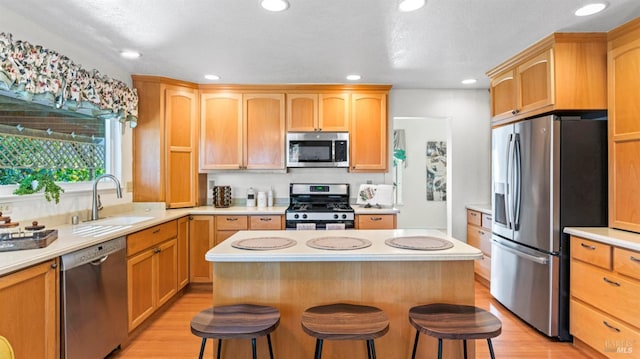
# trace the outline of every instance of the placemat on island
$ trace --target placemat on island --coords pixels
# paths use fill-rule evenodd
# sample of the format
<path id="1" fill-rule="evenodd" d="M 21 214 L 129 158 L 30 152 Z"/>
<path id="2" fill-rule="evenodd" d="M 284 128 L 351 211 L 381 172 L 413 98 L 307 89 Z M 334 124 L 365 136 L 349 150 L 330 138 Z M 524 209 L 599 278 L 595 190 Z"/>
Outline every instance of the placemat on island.
<path id="1" fill-rule="evenodd" d="M 289 238 L 281 237 L 260 237 L 258 238 L 249 238 L 245 239 L 237 240 L 231 243 L 232 247 L 240 249 L 255 250 L 273 250 L 287 248 L 293 246 L 297 243 L 295 240 Z"/>
<path id="2" fill-rule="evenodd" d="M 405 249 L 422 250 L 442 250 L 454 247 L 453 243 L 445 239 L 437 237 L 427 236 L 404 236 L 402 237 L 396 237 L 385 240 L 385 244 L 393 247 Z"/>
<path id="3" fill-rule="evenodd" d="M 310 247 L 318 249 L 337 250 L 352 250 L 365 248 L 371 246 L 372 243 L 368 240 L 360 238 L 343 236 L 329 236 L 325 237 L 321 237 L 310 239 L 305 243 Z"/>

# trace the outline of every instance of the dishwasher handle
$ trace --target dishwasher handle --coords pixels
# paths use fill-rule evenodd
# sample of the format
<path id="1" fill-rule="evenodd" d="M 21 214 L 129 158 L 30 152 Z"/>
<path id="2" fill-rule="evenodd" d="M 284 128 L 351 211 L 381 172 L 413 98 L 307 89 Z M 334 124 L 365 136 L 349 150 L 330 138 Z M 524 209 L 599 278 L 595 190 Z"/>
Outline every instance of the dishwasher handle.
<path id="1" fill-rule="evenodd" d="M 109 255 L 106 255 L 96 260 L 89 262 L 91 265 L 95 266 L 99 266 L 103 263 L 108 259 Z"/>

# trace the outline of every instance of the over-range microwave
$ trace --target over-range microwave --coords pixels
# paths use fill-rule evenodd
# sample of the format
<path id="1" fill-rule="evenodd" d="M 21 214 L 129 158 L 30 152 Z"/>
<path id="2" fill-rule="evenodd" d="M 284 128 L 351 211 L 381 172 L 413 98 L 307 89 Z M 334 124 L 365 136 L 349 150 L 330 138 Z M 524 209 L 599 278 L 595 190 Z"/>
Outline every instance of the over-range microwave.
<path id="1" fill-rule="evenodd" d="M 346 132 L 288 132 L 286 139 L 287 153 L 286 161 L 287 167 L 349 167 L 349 134 Z"/>

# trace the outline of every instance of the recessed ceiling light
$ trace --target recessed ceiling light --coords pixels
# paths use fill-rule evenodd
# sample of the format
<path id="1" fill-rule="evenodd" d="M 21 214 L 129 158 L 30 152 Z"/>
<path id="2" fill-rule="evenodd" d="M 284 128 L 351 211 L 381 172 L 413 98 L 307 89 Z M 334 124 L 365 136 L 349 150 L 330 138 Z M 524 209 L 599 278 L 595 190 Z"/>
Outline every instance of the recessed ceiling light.
<path id="1" fill-rule="evenodd" d="M 352 81 L 356 81 L 361 79 L 361 76 L 356 74 L 351 74 L 353 75 L 347 75 L 346 78 L 347 80 Z"/>
<path id="2" fill-rule="evenodd" d="M 211 74 L 206 74 L 208 75 L 204 75 L 204 78 L 208 80 L 220 80 L 220 76 Z"/>
<path id="3" fill-rule="evenodd" d="M 276 12 L 284 11 L 285 10 L 289 7 L 289 3 L 285 0 L 262 0 L 261 2 L 261 6 L 265 9 L 269 11 Z"/>
<path id="4" fill-rule="evenodd" d="M 587 16 L 595 14 L 605 9 L 607 5 L 604 3 L 591 3 L 593 4 L 588 4 L 576 10 L 574 14 L 577 16 Z"/>
<path id="5" fill-rule="evenodd" d="M 466 85 L 470 84 L 473 84 L 477 82 L 477 80 L 475 79 L 465 79 L 461 81 L 461 83 Z"/>
<path id="6" fill-rule="evenodd" d="M 140 57 L 141 55 L 139 52 L 127 50 L 125 50 L 120 52 L 121 57 L 129 59 L 136 59 Z"/>
<path id="7" fill-rule="evenodd" d="M 398 7 L 400 11 L 407 12 L 414 11 L 421 8 L 425 5 L 426 0 L 401 0 Z"/>

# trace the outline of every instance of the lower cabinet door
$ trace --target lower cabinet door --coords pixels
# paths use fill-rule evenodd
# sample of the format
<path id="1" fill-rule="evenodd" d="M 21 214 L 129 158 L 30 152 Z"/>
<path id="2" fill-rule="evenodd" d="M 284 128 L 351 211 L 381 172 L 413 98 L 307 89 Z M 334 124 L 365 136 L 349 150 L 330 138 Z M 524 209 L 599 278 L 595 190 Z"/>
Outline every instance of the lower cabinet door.
<path id="1" fill-rule="evenodd" d="M 193 215 L 189 222 L 189 252 L 190 250 L 189 261 L 190 265 L 189 272 L 191 283 L 211 283 L 213 275 L 212 270 L 212 264 L 205 259 L 206 252 L 214 246 L 215 235 L 214 228 L 214 216 L 210 215 Z"/>
<path id="2" fill-rule="evenodd" d="M 149 249 L 128 259 L 127 263 L 128 289 L 128 328 L 130 332 L 152 314 L 155 309 L 154 295 L 153 290 L 154 286 L 153 282 L 154 276 L 154 249 Z"/>
<path id="3" fill-rule="evenodd" d="M 156 307 L 159 307 L 166 302 L 177 293 L 177 242 L 175 238 L 159 245 L 154 258 L 156 267 L 157 274 L 156 278 L 157 282 L 157 298 Z"/>

